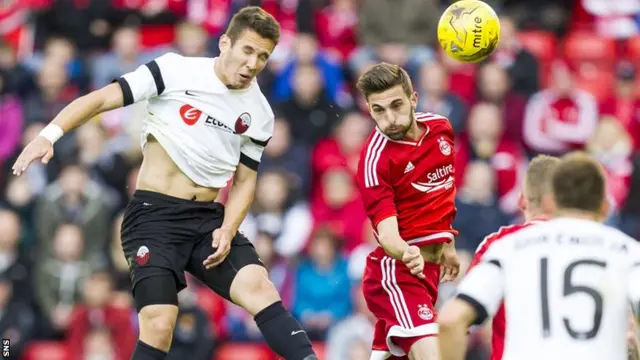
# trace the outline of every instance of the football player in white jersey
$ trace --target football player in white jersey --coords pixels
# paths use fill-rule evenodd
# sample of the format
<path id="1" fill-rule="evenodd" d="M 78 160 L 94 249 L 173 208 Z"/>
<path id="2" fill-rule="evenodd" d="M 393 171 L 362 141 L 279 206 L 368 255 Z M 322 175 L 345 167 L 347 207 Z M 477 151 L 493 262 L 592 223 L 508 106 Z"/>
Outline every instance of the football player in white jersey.
<path id="1" fill-rule="evenodd" d="M 48 162 L 53 157 L 53 145 L 63 134 L 76 128 L 97 114 L 148 99 L 148 115 L 143 124 L 141 140 L 144 158 L 137 181 L 137 190 L 125 211 L 121 234 L 123 249 L 129 263 L 140 327 L 140 335 L 132 360 L 162 360 L 169 351 L 178 311 L 177 293 L 186 286 L 185 269 L 221 296 L 242 307 L 253 316 L 267 343 L 277 354 L 288 360 L 317 360 L 310 342 L 302 327 L 283 306 L 280 298 L 253 246 L 238 230 L 253 200 L 261 154 L 273 132 L 274 116 L 255 79 L 264 68 L 280 37 L 280 26 L 274 18 L 259 7 L 247 7 L 236 13 L 219 42 L 220 56 L 216 58 L 190 58 L 168 53 L 119 78 L 111 84 L 72 102 L 26 147 L 13 166 L 14 173 L 19 176 L 34 161 Z M 233 176 L 233 184 L 225 206 L 215 201 L 220 191 Z"/>
<path id="2" fill-rule="evenodd" d="M 636 241 L 617 230 L 601 223 L 608 209 L 605 194 L 605 178 L 597 161 L 583 153 L 573 153 L 563 157 L 553 173 L 551 183 L 556 212 L 552 220 L 526 228 L 507 236 L 504 240 L 491 246 L 481 261 L 459 285 L 457 296 L 445 305 L 439 317 L 443 360 L 460 360 L 464 358 L 466 347 L 465 331 L 469 325 L 482 323 L 495 312 L 504 299 L 507 323 L 503 360 L 557 360 L 571 358 L 583 360 L 598 359 L 627 360 L 627 335 L 630 302 L 636 310 L 640 301 L 640 246 Z"/>

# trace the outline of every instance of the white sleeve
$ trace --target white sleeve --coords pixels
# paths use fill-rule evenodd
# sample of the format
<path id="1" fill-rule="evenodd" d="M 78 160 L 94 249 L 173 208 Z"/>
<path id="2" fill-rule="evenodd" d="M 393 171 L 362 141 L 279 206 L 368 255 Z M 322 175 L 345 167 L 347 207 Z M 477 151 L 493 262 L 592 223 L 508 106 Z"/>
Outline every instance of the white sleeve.
<path id="1" fill-rule="evenodd" d="M 135 70 L 125 74 L 113 81 L 119 82 L 123 93 L 124 107 L 139 101 L 147 100 L 155 96 L 160 96 L 172 82 L 170 72 L 177 66 L 176 61 L 182 57 L 174 53 L 167 53 L 145 64 L 140 66 Z"/>
<path id="2" fill-rule="evenodd" d="M 267 112 L 264 116 L 268 118 L 261 126 L 259 130 L 254 133 L 258 135 L 245 136 L 243 144 L 241 145 L 240 158 L 240 163 L 256 171 L 257 171 L 265 148 L 273 135 L 274 129 L 274 116 L 270 108 L 266 102 L 266 99 L 260 99 L 265 103 L 267 108 Z"/>
<path id="3" fill-rule="evenodd" d="M 491 256 L 491 250 L 483 256 L 483 260 L 467 274 L 458 287 L 456 297 L 470 304 L 476 310 L 476 320 L 473 324 L 481 324 L 488 318 L 494 316 L 503 300 L 504 292 L 504 275 L 501 262 L 495 256 Z"/>

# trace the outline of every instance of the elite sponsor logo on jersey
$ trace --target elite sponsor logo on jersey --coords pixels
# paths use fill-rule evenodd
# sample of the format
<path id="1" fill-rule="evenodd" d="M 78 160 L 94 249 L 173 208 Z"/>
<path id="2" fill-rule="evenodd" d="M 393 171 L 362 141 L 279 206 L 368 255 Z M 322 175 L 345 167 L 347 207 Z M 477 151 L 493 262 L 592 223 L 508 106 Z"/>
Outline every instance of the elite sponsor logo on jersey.
<path id="1" fill-rule="evenodd" d="M 423 192 L 428 193 L 439 190 L 448 190 L 452 188 L 454 183 L 453 172 L 453 166 L 454 165 L 450 164 L 436 169 L 436 170 L 427 174 L 428 182 L 422 182 L 410 183 L 416 190 Z"/>
<path id="2" fill-rule="evenodd" d="M 245 112 L 240 115 L 236 120 L 235 125 L 235 133 L 238 134 L 242 134 L 246 132 L 250 126 L 251 124 L 251 117 L 249 113 Z"/>
<path id="3" fill-rule="evenodd" d="M 136 256 L 136 261 L 138 265 L 143 266 L 147 264 L 149 260 L 150 256 L 150 252 L 148 248 L 145 246 L 141 246 L 138 250 Z"/>
<path id="4" fill-rule="evenodd" d="M 205 121 L 205 125 L 212 127 L 214 127 L 231 133 L 235 133 L 235 131 L 220 121 L 208 115 Z"/>
<path id="5" fill-rule="evenodd" d="M 202 114 L 202 111 L 199 110 L 189 105 L 186 104 L 179 108 L 179 113 L 185 124 L 191 126 L 195 125 Z"/>

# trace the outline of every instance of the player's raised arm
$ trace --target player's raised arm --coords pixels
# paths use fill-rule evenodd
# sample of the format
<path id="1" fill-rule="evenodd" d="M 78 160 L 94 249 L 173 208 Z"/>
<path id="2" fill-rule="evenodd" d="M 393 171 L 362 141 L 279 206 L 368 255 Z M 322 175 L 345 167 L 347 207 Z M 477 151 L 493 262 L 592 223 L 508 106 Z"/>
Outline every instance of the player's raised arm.
<path id="1" fill-rule="evenodd" d="M 88 121 L 95 116 L 110 110 L 129 105 L 135 102 L 148 99 L 161 94 L 165 88 L 165 80 L 160 70 L 161 63 L 166 67 L 168 62 L 179 55 L 169 53 L 158 58 L 119 78 L 113 83 L 78 98 L 65 107 L 41 132 L 39 136 L 26 146 L 12 167 L 14 175 L 19 175 L 26 170 L 31 163 L 39 159 L 44 163 L 48 163 L 53 156 L 53 145 L 66 133 L 75 129 Z"/>

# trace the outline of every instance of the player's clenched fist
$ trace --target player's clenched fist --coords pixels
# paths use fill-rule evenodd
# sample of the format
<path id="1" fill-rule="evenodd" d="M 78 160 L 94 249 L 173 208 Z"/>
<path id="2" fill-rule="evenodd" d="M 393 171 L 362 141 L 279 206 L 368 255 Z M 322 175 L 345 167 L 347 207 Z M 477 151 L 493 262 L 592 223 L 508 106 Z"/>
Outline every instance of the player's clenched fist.
<path id="1" fill-rule="evenodd" d="M 28 144 L 18 157 L 12 168 L 14 175 L 21 175 L 33 161 L 40 159 L 46 165 L 53 156 L 53 145 L 49 140 L 42 136 L 38 136 Z"/>
<path id="2" fill-rule="evenodd" d="M 402 260 L 409 269 L 410 269 L 411 273 L 419 278 L 424 279 L 425 275 L 423 274 L 424 266 L 424 260 L 419 248 L 416 246 L 409 246 L 405 251 L 403 255 Z"/>

